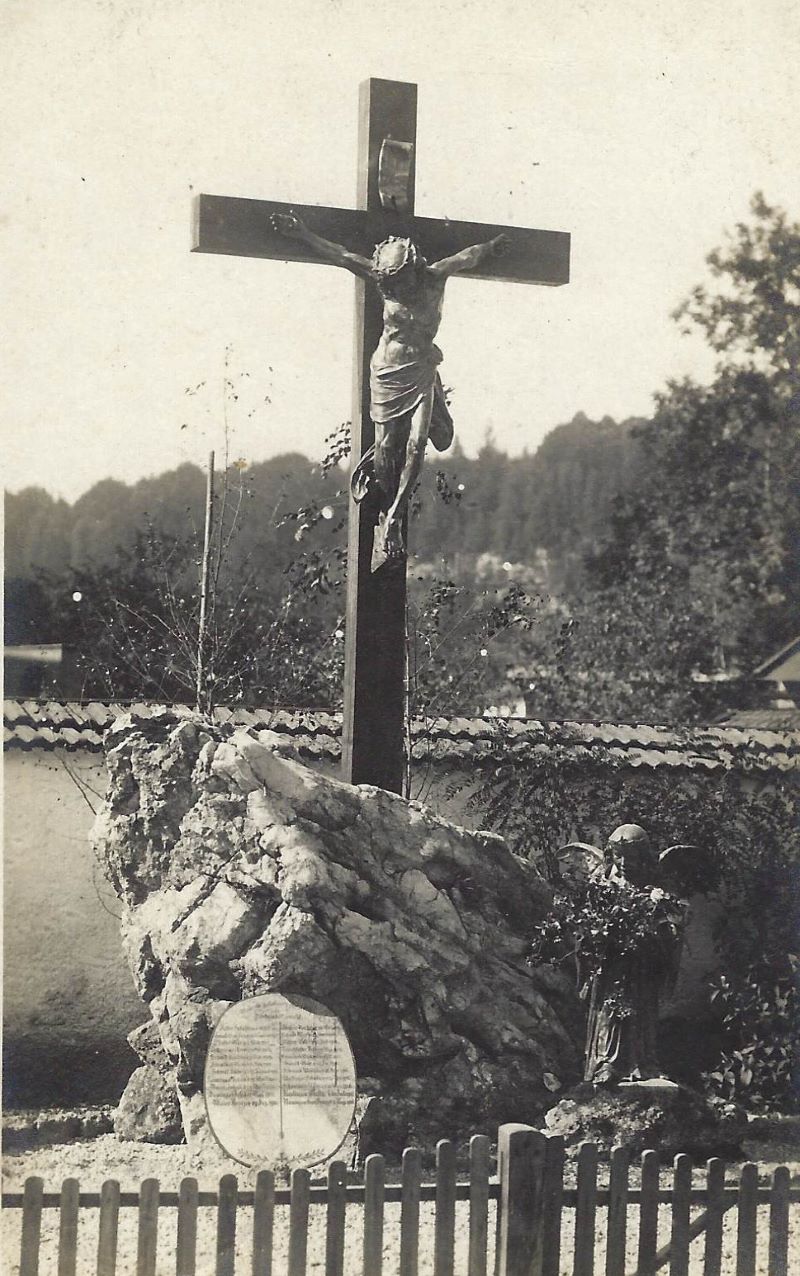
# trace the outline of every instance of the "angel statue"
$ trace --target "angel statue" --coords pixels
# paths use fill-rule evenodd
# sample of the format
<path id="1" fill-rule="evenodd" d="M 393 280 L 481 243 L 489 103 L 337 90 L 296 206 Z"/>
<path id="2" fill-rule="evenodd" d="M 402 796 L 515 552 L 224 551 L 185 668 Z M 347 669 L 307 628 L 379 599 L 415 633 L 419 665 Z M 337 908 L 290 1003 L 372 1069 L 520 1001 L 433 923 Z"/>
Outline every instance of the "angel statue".
<path id="1" fill-rule="evenodd" d="M 429 264 L 411 238 L 392 236 L 377 245 L 370 260 L 314 233 L 294 214 L 272 214 L 270 220 L 274 230 L 308 244 L 323 259 L 375 285 L 383 301 L 383 331 L 370 363 L 371 416 L 375 427 L 375 442 L 355 468 L 350 485 L 358 502 L 374 487 L 381 507 L 373 544 L 372 571 L 406 560 L 403 523 L 410 496 L 419 476 L 428 439 L 441 452 L 451 445 L 454 429 L 438 370 L 443 354 L 433 342 L 441 321 L 445 283 L 451 275 L 473 269 L 490 256 L 500 256 L 508 249 L 504 234 Z"/>
<path id="2" fill-rule="evenodd" d="M 657 856 L 647 832 L 640 825 L 624 824 L 611 833 L 604 851 L 585 843 L 569 843 L 557 855 L 562 885 L 567 893 L 564 913 L 557 925 L 570 934 L 571 951 L 577 957 L 582 994 L 589 997 L 584 1080 L 598 1087 L 636 1082 L 663 1076 L 658 1064 L 656 1046 L 659 999 L 672 988 L 677 977 L 689 895 L 711 886 L 713 872 L 708 856 L 698 847 L 683 844 L 672 846 Z"/>

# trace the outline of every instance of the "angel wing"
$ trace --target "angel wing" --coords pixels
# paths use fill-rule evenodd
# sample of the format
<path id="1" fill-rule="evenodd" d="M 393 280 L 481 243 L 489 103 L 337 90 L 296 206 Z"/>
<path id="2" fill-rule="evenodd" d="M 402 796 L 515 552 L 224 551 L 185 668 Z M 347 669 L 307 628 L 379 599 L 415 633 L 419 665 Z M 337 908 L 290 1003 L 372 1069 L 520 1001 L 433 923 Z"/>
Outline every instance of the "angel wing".
<path id="1" fill-rule="evenodd" d="M 569 890 L 577 890 L 602 870 L 604 863 L 603 851 L 593 845 L 581 842 L 571 842 L 560 849 L 555 855 L 562 884 Z"/>
<path id="2" fill-rule="evenodd" d="M 675 893 L 684 896 L 708 892 L 716 885 L 718 875 L 713 857 L 706 848 L 691 844 L 677 844 L 665 849 L 659 856 L 659 869 L 662 884 Z"/>

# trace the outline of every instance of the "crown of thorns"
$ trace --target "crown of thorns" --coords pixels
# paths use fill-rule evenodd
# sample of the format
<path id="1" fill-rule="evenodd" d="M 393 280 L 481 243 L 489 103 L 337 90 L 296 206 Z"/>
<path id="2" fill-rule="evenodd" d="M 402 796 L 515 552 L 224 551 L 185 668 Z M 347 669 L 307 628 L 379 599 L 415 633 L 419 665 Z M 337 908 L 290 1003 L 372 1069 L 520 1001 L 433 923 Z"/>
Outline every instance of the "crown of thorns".
<path id="1" fill-rule="evenodd" d="M 410 238 L 404 237 L 390 236 L 375 247 L 372 260 L 373 266 L 377 273 L 387 276 L 396 275 L 408 265 L 414 265 L 423 260 L 416 246 Z"/>

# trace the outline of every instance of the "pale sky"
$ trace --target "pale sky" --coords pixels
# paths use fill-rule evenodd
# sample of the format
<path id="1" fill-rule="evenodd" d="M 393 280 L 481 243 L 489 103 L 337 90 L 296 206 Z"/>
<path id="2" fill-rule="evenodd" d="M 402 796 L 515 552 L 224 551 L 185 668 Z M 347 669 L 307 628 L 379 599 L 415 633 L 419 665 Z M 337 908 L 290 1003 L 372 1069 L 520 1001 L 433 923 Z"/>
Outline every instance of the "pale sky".
<path id="1" fill-rule="evenodd" d="M 233 454 L 257 461 L 292 448 L 319 457 L 325 435 L 350 415 L 353 280 L 332 268 L 190 254 L 190 203 L 194 191 L 346 206 L 354 200 L 358 85 L 370 75 L 419 83 L 417 211 L 422 214 L 571 231 L 573 282 L 559 290 L 458 279 L 449 283 L 440 338 L 458 437 L 474 453 L 491 426 L 498 445 L 513 453 L 535 448 L 549 428 L 583 410 L 592 416 L 645 414 L 668 378 L 689 374 L 708 380 L 713 363 L 701 340 L 682 338 L 668 313 L 704 275 L 704 257 L 746 210 L 756 188 L 796 216 L 800 213 L 798 150 L 800 7 L 792 0 L 448 0 L 5 0 L 0 6 L 7 189 L 2 215 L 5 269 L 2 427 L 7 488 L 38 484 L 71 500 L 103 476 L 131 482 L 187 461 L 199 463 L 222 441 L 220 402 L 226 347 L 233 373 L 249 374 L 231 421 Z"/>

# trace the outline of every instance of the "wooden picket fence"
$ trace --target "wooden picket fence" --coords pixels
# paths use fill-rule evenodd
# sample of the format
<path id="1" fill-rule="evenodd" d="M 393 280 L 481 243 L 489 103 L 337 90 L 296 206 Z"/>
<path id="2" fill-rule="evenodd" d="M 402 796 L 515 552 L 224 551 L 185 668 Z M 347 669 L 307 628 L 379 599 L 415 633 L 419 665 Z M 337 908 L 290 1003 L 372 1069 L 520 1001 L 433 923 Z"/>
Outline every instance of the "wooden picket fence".
<path id="1" fill-rule="evenodd" d="M 611 1155 L 607 1187 L 598 1187 L 598 1149 L 587 1142 L 579 1151 L 575 1188 L 564 1186 L 564 1142 L 521 1125 L 505 1125 L 499 1131 L 497 1173 L 493 1176 L 489 1138 L 476 1134 L 469 1143 L 468 1175 L 459 1182 L 456 1147 L 446 1140 L 437 1144 L 434 1182 L 423 1182 L 423 1158 L 418 1148 L 404 1151 L 400 1183 L 387 1183 L 383 1156 L 367 1157 L 362 1182 L 350 1182 L 344 1161 L 329 1165 L 326 1183 L 312 1183 L 309 1170 L 294 1170 L 288 1188 L 277 1186 L 272 1172 L 259 1172 L 253 1190 L 239 1191 L 236 1175 L 223 1175 L 216 1191 L 200 1191 L 194 1178 L 183 1179 L 178 1192 L 161 1191 L 157 1179 L 144 1180 L 138 1192 L 122 1192 L 117 1181 L 106 1181 L 99 1192 L 81 1192 L 77 1179 L 66 1179 L 59 1193 L 46 1193 L 41 1178 L 27 1178 L 22 1193 L 3 1193 L 3 1209 L 22 1209 L 19 1276 L 40 1276 L 43 1210 L 59 1210 L 56 1276 L 85 1276 L 89 1268 L 79 1263 L 79 1232 L 88 1211 L 98 1211 L 91 1270 L 101 1276 L 130 1272 L 140 1276 L 238 1276 L 307 1276 L 310 1207 L 324 1205 L 324 1276 L 423 1276 L 557 1276 L 571 1271 L 572 1276 L 647 1276 L 667 1267 L 671 1276 L 719 1276 L 725 1270 L 736 1276 L 788 1276 L 789 1210 L 800 1202 L 800 1188 L 792 1187 L 788 1167 L 777 1168 L 768 1187 L 760 1185 L 757 1164 L 744 1164 L 735 1186 L 726 1185 L 726 1166 L 718 1158 L 708 1162 L 703 1186 L 693 1186 L 691 1159 L 682 1155 L 675 1158 L 671 1187 L 660 1187 L 657 1153 L 645 1152 L 633 1184 L 626 1152 L 618 1147 Z M 118 1252 L 120 1210 L 137 1209 L 136 1243 L 128 1254 Z M 345 1228 L 349 1206 L 360 1206 L 360 1255 L 345 1254 Z M 215 1209 L 214 1243 L 198 1258 L 198 1211 Z M 399 1206 L 399 1242 L 390 1259 L 385 1258 L 385 1207 Z M 734 1266 L 723 1264 L 723 1219 L 736 1209 Z M 282 1255 L 273 1250 L 276 1210 L 288 1207 L 288 1239 Z M 159 1223 L 167 1211 L 177 1211 L 174 1244 L 159 1246 Z M 757 1266 L 758 1210 L 769 1214 L 760 1253 L 768 1253 L 768 1267 Z M 433 1203 L 432 1226 L 421 1244 L 420 1205 Z M 705 1233 L 702 1267 L 690 1258 L 690 1244 Z M 658 1248 L 659 1214 L 668 1213 L 668 1240 Z M 632 1214 L 639 1214 L 635 1244 L 628 1244 Z M 322 1271 L 321 1250 L 315 1251 L 314 1271 Z"/>

